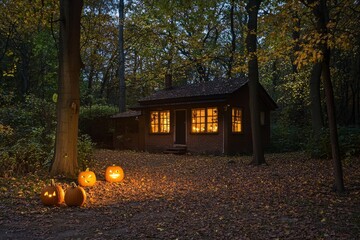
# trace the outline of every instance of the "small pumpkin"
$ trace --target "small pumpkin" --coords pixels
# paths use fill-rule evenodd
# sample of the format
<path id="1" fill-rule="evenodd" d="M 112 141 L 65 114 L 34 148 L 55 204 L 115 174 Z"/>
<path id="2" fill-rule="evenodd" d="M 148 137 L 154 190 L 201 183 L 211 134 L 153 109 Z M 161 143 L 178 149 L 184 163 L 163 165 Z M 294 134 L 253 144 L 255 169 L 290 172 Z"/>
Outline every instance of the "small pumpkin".
<path id="1" fill-rule="evenodd" d="M 65 194 L 65 204 L 68 206 L 83 206 L 86 200 L 86 193 L 85 191 L 81 186 L 77 186 L 75 182 L 72 182 L 70 187 L 67 188 Z"/>
<path id="2" fill-rule="evenodd" d="M 119 182 L 123 180 L 124 178 L 124 172 L 122 168 L 120 166 L 112 165 L 107 167 L 105 173 L 105 177 L 106 181 L 111 182 Z"/>
<path id="3" fill-rule="evenodd" d="M 59 205 L 64 202 L 64 192 L 63 188 L 59 185 L 56 185 L 54 179 L 51 179 L 50 185 L 48 186 L 46 186 L 42 189 L 40 197 L 43 204 L 47 206 L 52 206 Z"/>
<path id="4" fill-rule="evenodd" d="M 96 182 L 96 176 L 94 172 L 89 170 L 89 168 L 86 169 L 86 170 L 79 173 L 78 176 L 78 184 L 83 187 L 87 187 L 94 186 Z"/>

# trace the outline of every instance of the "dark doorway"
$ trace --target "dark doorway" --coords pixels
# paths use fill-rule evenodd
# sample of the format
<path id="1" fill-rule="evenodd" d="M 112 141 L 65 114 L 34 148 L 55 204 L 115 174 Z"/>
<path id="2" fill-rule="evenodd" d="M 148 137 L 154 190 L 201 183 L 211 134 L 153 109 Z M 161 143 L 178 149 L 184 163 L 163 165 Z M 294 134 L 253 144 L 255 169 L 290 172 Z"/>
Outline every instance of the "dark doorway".
<path id="1" fill-rule="evenodd" d="M 179 110 L 175 111 L 175 144 L 186 144 L 186 111 L 184 110 Z"/>

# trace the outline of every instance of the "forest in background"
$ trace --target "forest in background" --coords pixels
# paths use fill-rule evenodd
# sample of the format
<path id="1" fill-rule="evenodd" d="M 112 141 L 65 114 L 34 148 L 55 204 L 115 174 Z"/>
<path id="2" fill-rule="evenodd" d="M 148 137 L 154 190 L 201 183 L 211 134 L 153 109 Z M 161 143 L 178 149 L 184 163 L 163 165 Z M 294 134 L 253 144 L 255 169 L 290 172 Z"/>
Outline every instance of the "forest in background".
<path id="1" fill-rule="evenodd" d="M 341 1 L 328 1 L 330 20 L 326 33 L 319 34 L 316 28 L 311 1 L 269 1 L 262 2 L 259 14 L 258 33 L 258 53 L 260 81 L 279 106 L 272 118 L 272 147 L 267 151 L 292 151 L 305 150 L 317 157 L 331 157 L 328 133 L 324 92 L 317 63 L 322 59 L 321 46 L 325 41 L 331 48 L 331 74 L 334 91 L 340 146 L 343 159 L 359 154 L 360 138 L 360 30 L 359 26 L 360 12 L 360 2 L 347 0 Z M 126 98 L 127 107 L 135 105 L 137 100 L 163 87 L 166 73 L 172 73 L 174 85 L 213 80 L 220 77 L 231 78 L 247 76 L 246 25 L 248 19 L 244 1 L 185 0 L 169 1 L 125 1 L 124 40 L 125 60 Z M 0 58 L 0 160 L 3 167 L 0 175 L 35 171 L 41 166 L 47 166 L 53 157 L 56 119 L 55 112 L 58 81 L 59 2 L 47 0 L 4 0 L 0 5 Z M 81 24 L 81 56 L 84 66 L 81 72 L 81 110 L 80 119 L 108 116 L 118 112 L 119 98 L 119 32 L 118 1 L 90 0 L 85 2 Z M 85 166 L 92 147 L 89 137 L 82 131 L 79 140 L 79 165 Z M 321 132 L 319 138 L 313 139 L 314 125 Z M 313 110 L 315 100 L 319 105 L 318 111 Z M 314 89 L 319 95 L 318 101 L 314 99 Z"/>

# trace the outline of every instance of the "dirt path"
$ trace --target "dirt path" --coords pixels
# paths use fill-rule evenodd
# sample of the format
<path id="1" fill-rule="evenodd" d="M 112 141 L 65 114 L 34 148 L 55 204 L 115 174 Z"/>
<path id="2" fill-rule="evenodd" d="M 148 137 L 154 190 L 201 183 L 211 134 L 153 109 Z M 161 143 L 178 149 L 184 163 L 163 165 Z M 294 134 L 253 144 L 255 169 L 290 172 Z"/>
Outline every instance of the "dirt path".
<path id="1" fill-rule="evenodd" d="M 85 188 L 88 196 L 86 206 L 79 208 L 71 208 L 64 205 L 59 207 L 45 207 L 40 203 L 39 192 L 47 177 L 28 176 L 22 179 L 9 179 L 1 178 L 0 211 L 0 239 L 357 239 L 360 235 L 360 159 L 354 160 L 351 165 L 345 164 L 344 169 L 345 183 L 349 193 L 340 197 L 331 191 L 332 177 L 331 161 L 325 160 L 311 160 L 299 153 L 270 155 L 266 156 L 269 166 L 253 167 L 246 164 L 252 160 L 248 157 L 231 157 L 180 156 L 103 150 L 98 150 L 95 155 L 96 163 L 92 170 L 97 174 L 98 181 L 94 187 Z M 121 183 L 106 183 L 103 176 L 106 166 L 119 163 L 125 170 L 125 180 Z M 65 188 L 70 184 L 69 180 L 56 179 Z"/>

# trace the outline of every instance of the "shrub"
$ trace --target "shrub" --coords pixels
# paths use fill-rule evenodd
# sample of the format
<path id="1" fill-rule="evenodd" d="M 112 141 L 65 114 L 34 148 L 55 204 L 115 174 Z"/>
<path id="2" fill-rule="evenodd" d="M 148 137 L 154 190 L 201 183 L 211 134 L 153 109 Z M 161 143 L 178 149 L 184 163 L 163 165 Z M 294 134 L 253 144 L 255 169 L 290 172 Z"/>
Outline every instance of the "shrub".
<path id="1" fill-rule="evenodd" d="M 348 159 L 360 155 L 360 128 L 352 127 L 339 127 L 338 130 L 338 139 L 339 143 L 340 155 L 342 159 Z M 308 145 L 307 150 L 313 157 L 322 158 L 332 158 L 332 153 L 330 137 L 330 133 L 327 128 L 322 130 L 320 135 L 318 139 L 311 138 Z"/>
<path id="2" fill-rule="evenodd" d="M 102 117 L 107 117 L 115 114 L 119 111 L 118 110 L 116 107 L 107 105 L 94 105 L 90 106 L 80 107 L 80 120 L 85 119 L 92 119 Z"/>
<path id="3" fill-rule="evenodd" d="M 21 174 L 33 173 L 37 171 L 43 167 L 44 160 L 49 157 L 45 147 L 41 144 L 27 139 L 19 139 L 15 145 L 5 148 L 0 149 L 0 157 L 1 155 L 0 163 L 2 167 L 0 173 L 1 176 L 9 176 Z"/>
<path id="4" fill-rule="evenodd" d="M 80 169 L 84 170 L 92 165 L 92 156 L 94 147 L 94 143 L 91 140 L 90 136 L 85 134 L 82 134 L 78 139 L 78 146 L 77 144 L 78 150 L 78 164 Z"/>
<path id="5" fill-rule="evenodd" d="M 276 124 L 272 126 L 271 133 L 271 142 L 269 150 L 273 152 L 282 152 L 297 151 L 304 150 L 306 146 L 309 133 L 309 128 L 302 128 L 292 125 Z"/>
<path id="6" fill-rule="evenodd" d="M 37 98 L 33 95 L 27 95 L 24 102 L 13 102 L 14 98 L 10 97 L 0 105 L 0 176 L 9 176 L 21 174 L 34 173 L 40 169 L 49 168 L 54 155 L 56 121 L 55 111 L 56 105 L 52 102 Z M 78 159 L 79 167 L 87 167 L 91 162 L 92 150 L 94 146 L 89 136 L 85 135 L 80 135 L 78 142 Z M 97 114 L 109 114 L 114 111 L 109 108 L 103 107 L 95 108 Z M 0 99 L 5 99 L 2 95 Z"/>
<path id="7" fill-rule="evenodd" d="M 339 130 L 339 144 L 342 157 L 346 159 L 351 158 L 355 156 L 359 156 L 360 154 L 360 128 L 352 127 L 341 127 Z"/>

